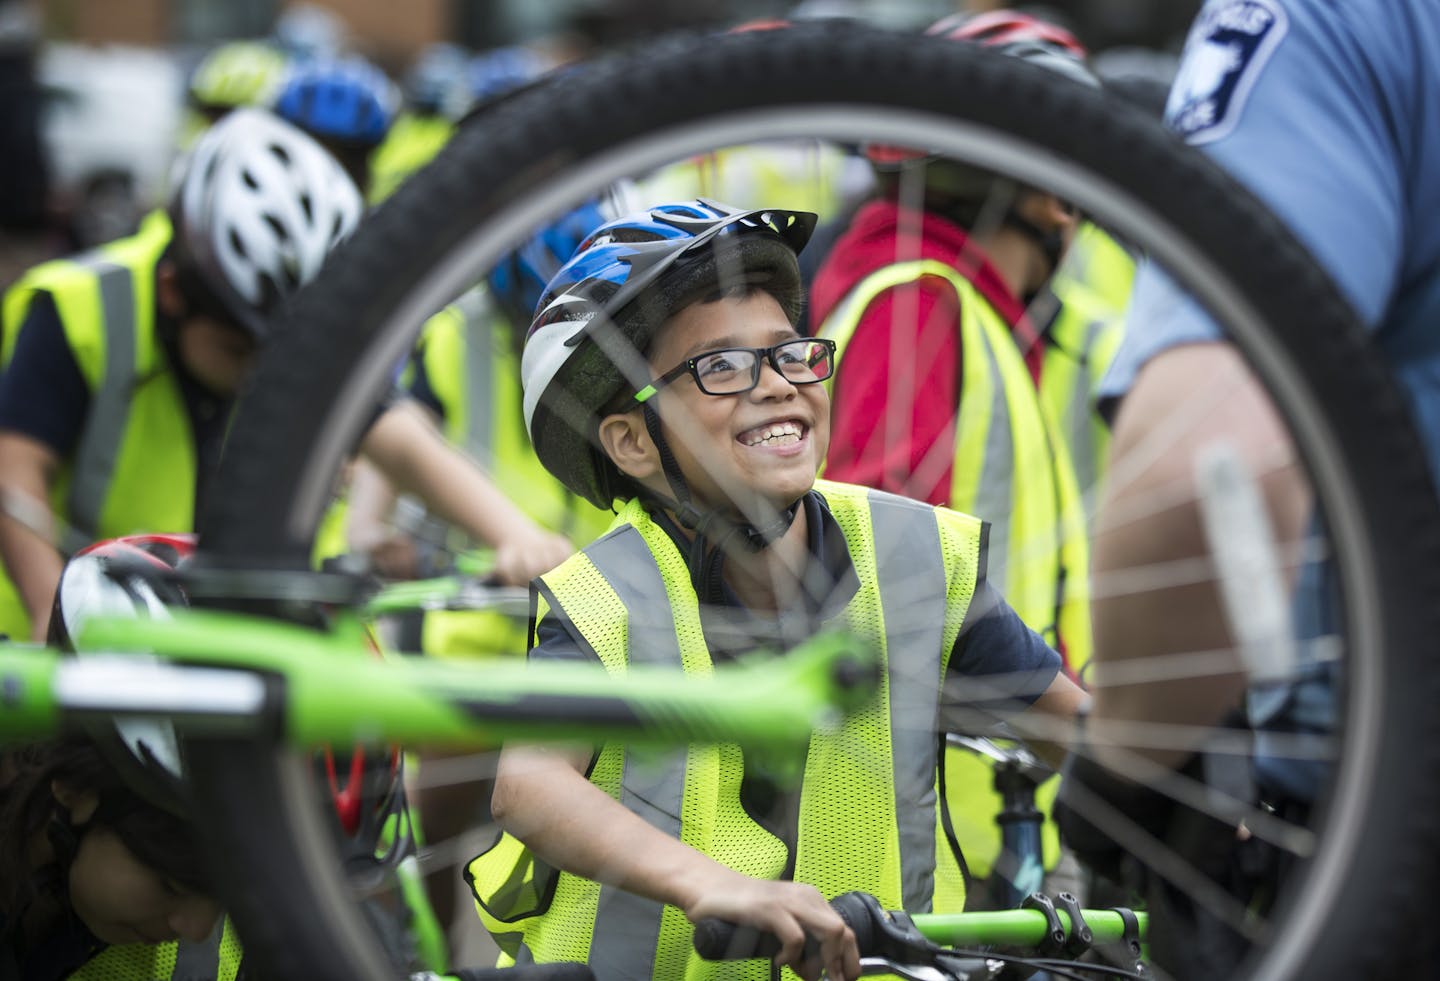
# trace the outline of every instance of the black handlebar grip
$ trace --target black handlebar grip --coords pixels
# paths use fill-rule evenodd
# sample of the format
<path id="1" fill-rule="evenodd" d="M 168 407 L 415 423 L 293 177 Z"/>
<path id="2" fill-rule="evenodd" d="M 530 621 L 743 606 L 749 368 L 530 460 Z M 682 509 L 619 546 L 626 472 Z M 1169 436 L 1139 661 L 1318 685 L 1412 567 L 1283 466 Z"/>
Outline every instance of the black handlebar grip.
<path id="1" fill-rule="evenodd" d="M 704 959 L 714 961 L 760 958 L 772 958 L 781 948 L 780 939 L 774 935 L 749 926 L 739 925 L 716 918 L 703 918 L 695 924 L 693 943 L 696 952 Z"/>
<path id="2" fill-rule="evenodd" d="M 772 958 L 782 945 L 776 935 L 716 918 L 704 918 L 696 923 L 693 941 L 694 948 L 702 958 L 713 961 Z M 882 944 L 878 935 L 882 931 L 878 924 L 886 922 L 886 914 L 876 898 L 864 892 L 850 892 L 834 898 L 830 904 L 855 934 L 860 957 L 872 956 Z M 818 954 L 819 946 L 813 938 L 807 937 L 805 947 L 807 956 Z"/>
<path id="3" fill-rule="evenodd" d="M 885 916 L 884 910 L 872 895 L 861 892 L 848 892 L 835 898 L 829 903 L 855 935 L 858 950 L 861 957 L 877 955 L 877 917 L 883 920 Z"/>

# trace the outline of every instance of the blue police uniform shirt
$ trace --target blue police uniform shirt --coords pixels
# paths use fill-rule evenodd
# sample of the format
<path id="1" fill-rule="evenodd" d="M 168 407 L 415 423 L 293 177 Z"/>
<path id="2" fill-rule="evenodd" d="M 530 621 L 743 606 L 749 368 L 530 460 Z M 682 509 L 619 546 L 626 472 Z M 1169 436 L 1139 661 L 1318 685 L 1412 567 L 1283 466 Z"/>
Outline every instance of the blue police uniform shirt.
<path id="1" fill-rule="evenodd" d="M 1432 467 L 1440 475 L 1440 223 L 1440 53 L 1440 4 L 1430 0 L 1374 0 L 1344 4 L 1315 0 L 1209 0 L 1192 28 L 1167 107 L 1167 122 L 1257 194 L 1296 234 L 1340 286 L 1394 366 L 1411 400 Z M 1130 388 L 1142 364 L 1171 346 L 1216 339 L 1216 329 L 1196 303 L 1156 268 L 1140 270 L 1121 348 L 1101 388 L 1101 399 L 1111 404 Z M 1303 664 L 1300 683 L 1250 693 L 1251 722 L 1272 731 L 1324 733 L 1334 725 L 1334 679 L 1325 665 Z M 1298 635 L 1311 638 L 1333 633 L 1333 568 L 1319 564 L 1303 570 L 1294 611 Z M 1324 767 L 1268 753 L 1266 732 L 1259 733 L 1257 773 L 1263 787 L 1303 800 L 1312 799 L 1324 780 Z"/>
<path id="2" fill-rule="evenodd" d="M 1316 0 L 1210 0 L 1196 19 L 1167 108 L 1167 121 L 1253 191 L 1279 215 L 1335 279 L 1391 359 L 1412 399 L 1433 466 L 1440 473 L 1440 286 L 1440 4 L 1430 0 L 1374 0 L 1342 4 Z M 1215 330 L 1200 309 L 1154 268 L 1139 272 L 1124 342 L 1100 391 L 1111 400 L 1127 391 L 1141 365 L 1159 352 L 1179 344 L 1215 338 Z"/>

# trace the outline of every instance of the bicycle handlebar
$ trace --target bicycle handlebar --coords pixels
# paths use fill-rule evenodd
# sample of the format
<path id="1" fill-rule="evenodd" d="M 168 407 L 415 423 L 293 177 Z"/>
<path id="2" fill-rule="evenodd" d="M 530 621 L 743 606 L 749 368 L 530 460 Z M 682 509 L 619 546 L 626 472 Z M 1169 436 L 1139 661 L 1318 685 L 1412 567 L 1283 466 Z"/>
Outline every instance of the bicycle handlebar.
<path id="1" fill-rule="evenodd" d="M 855 934 L 860 958 L 880 958 L 896 963 L 929 963 L 955 946 L 1027 946 L 1039 949 L 1070 952 L 1091 944 L 1125 943 L 1135 957 L 1140 957 L 1140 937 L 1146 926 L 1145 914 L 1123 909 L 1081 910 L 1073 897 L 1061 893 L 1055 903 L 1036 893 L 1023 909 L 989 912 L 909 915 L 885 910 L 874 896 L 855 891 L 834 898 L 831 905 Z M 781 946 L 774 934 L 713 918 L 706 918 L 696 922 L 693 943 L 698 955 L 708 960 L 733 960 L 774 956 Z"/>
<path id="2" fill-rule="evenodd" d="M 696 951 L 703 958 L 709 960 L 736 960 L 774 956 L 781 947 L 780 939 L 769 932 L 715 918 L 704 918 L 696 923 L 693 942 Z M 877 941 L 876 916 L 889 921 L 889 917 L 874 897 L 866 893 L 852 892 L 836 897 L 830 904 L 855 934 L 861 957 L 883 954 Z M 807 953 L 819 947 L 807 937 L 806 945 Z M 917 931 L 914 937 L 924 941 Z"/>
<path id="3" fill-rule="evenodd" d="M 778 937 L 771 933 L 748 926 L 733 923 L 716 918 L 704 918 L 695 924 L 693 943 L 696 952 L 704 959 L 714 961 L 759 958 L 771 958 L 780 950 L 781 944 Z M 815 945 L 808 937 L 806 942 L 807 952 Z"/>
<path id="4" fill-rule="evenodd" d="M 594 973 L 585 963 L 553 963 L 548 964 L 520 966 L 501 968 L 473 968 L 453 969 L 444 974 L 425 971 L 409 975 L 408 981 L 596 981 Z"/>
<path id="5" fill-rule="evenodd" d="M 595 981 L 595 975 L 587 965 L 578 963 L 555 963 L 550 964 L 522 966 L 503 968 L 475 968 L 456 970 L 446 975 L 412 976 L 411 981 L 510 981 Z"/>

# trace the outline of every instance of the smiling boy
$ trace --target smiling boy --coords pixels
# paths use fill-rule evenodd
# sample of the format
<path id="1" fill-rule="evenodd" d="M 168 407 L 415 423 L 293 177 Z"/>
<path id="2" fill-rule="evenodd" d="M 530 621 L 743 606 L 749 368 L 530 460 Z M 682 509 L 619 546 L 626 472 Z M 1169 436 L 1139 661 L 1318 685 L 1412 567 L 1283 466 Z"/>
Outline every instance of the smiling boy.
<path id="1" fill-rule="evenodd" d="M 564 750 L 509 746 L 502 755 L 492 809 L 509 835 L 470 865 L 480 911 L 510 961 L 586 960 L 599 978 L 706 978 L 723 969 L 695 958 L 691 922 L 712 915 L 773 932 L 784 944 L 774 960 L 806 977 L 855 978 L 860 970 L 854 936 L 825 901 L 847 890 L 870 891 L 888 908 L 953 911 L 964 906 L 963 857 L 951 846 L 939 769 L 946 711 L 960 701 L 1005 716 L 1031 709 L 1068 719 L 1085 695 L 1059 671 L 1060 660 L 985 581 L 985 528 L 974 518 L 868 489 L 815 480 L 829 442 L 830 406 L 823 382 L 834 373 L 833 344 L 797 333 L 802 290 L 795 256 L 814 228 L 814 214 L 740 210 L 693 200 L 627 216 L 597 228 L 552 280 L 530 330 L 522 365 L 527 423 L 540 461 L 572 490 L 602 507 L 622 502 L 611 532 L 531 586 L 536 609 L 531 658 L 598 660 L 614 673 L 632 663 L 667 664 L 694 675 L 759 646 L 784 650 L 829 627 L 847 627 L 883 654 L 884 676 L 877 698 L 835 730 L 813 734 L 799 787 L 781 784 L 734 746 L 696 746 L 657 762 L 616 745 Z M 724 977 L 770 977 L 771 964 L 724 967 Z M 524 879 L 540 902 L 522 903 L 514 885 Z M 806 935 L 817 941 L 814 957 L 803 953 Z"/>

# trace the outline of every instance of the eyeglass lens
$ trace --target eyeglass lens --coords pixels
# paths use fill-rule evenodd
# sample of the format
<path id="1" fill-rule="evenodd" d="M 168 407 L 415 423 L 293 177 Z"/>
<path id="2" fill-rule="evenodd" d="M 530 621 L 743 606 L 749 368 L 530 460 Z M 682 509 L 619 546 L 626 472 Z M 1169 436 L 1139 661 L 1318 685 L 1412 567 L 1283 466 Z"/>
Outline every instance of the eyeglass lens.
<path id="1" fill-rule="evenodd" d="M 800 338 L 774 346 L 768 350 L 734 349 L 714 351 L 695 359 L 694 372 L 702 391 L 712 395 L 738 394 L 755 387 L 759 379 L 760 370 L 759 358 L 768 354 L 777 370 L 793 384 L 808 384 L 827 380 L 833 372 L 833 358 L 829 346 L 809 338 Z"/>

